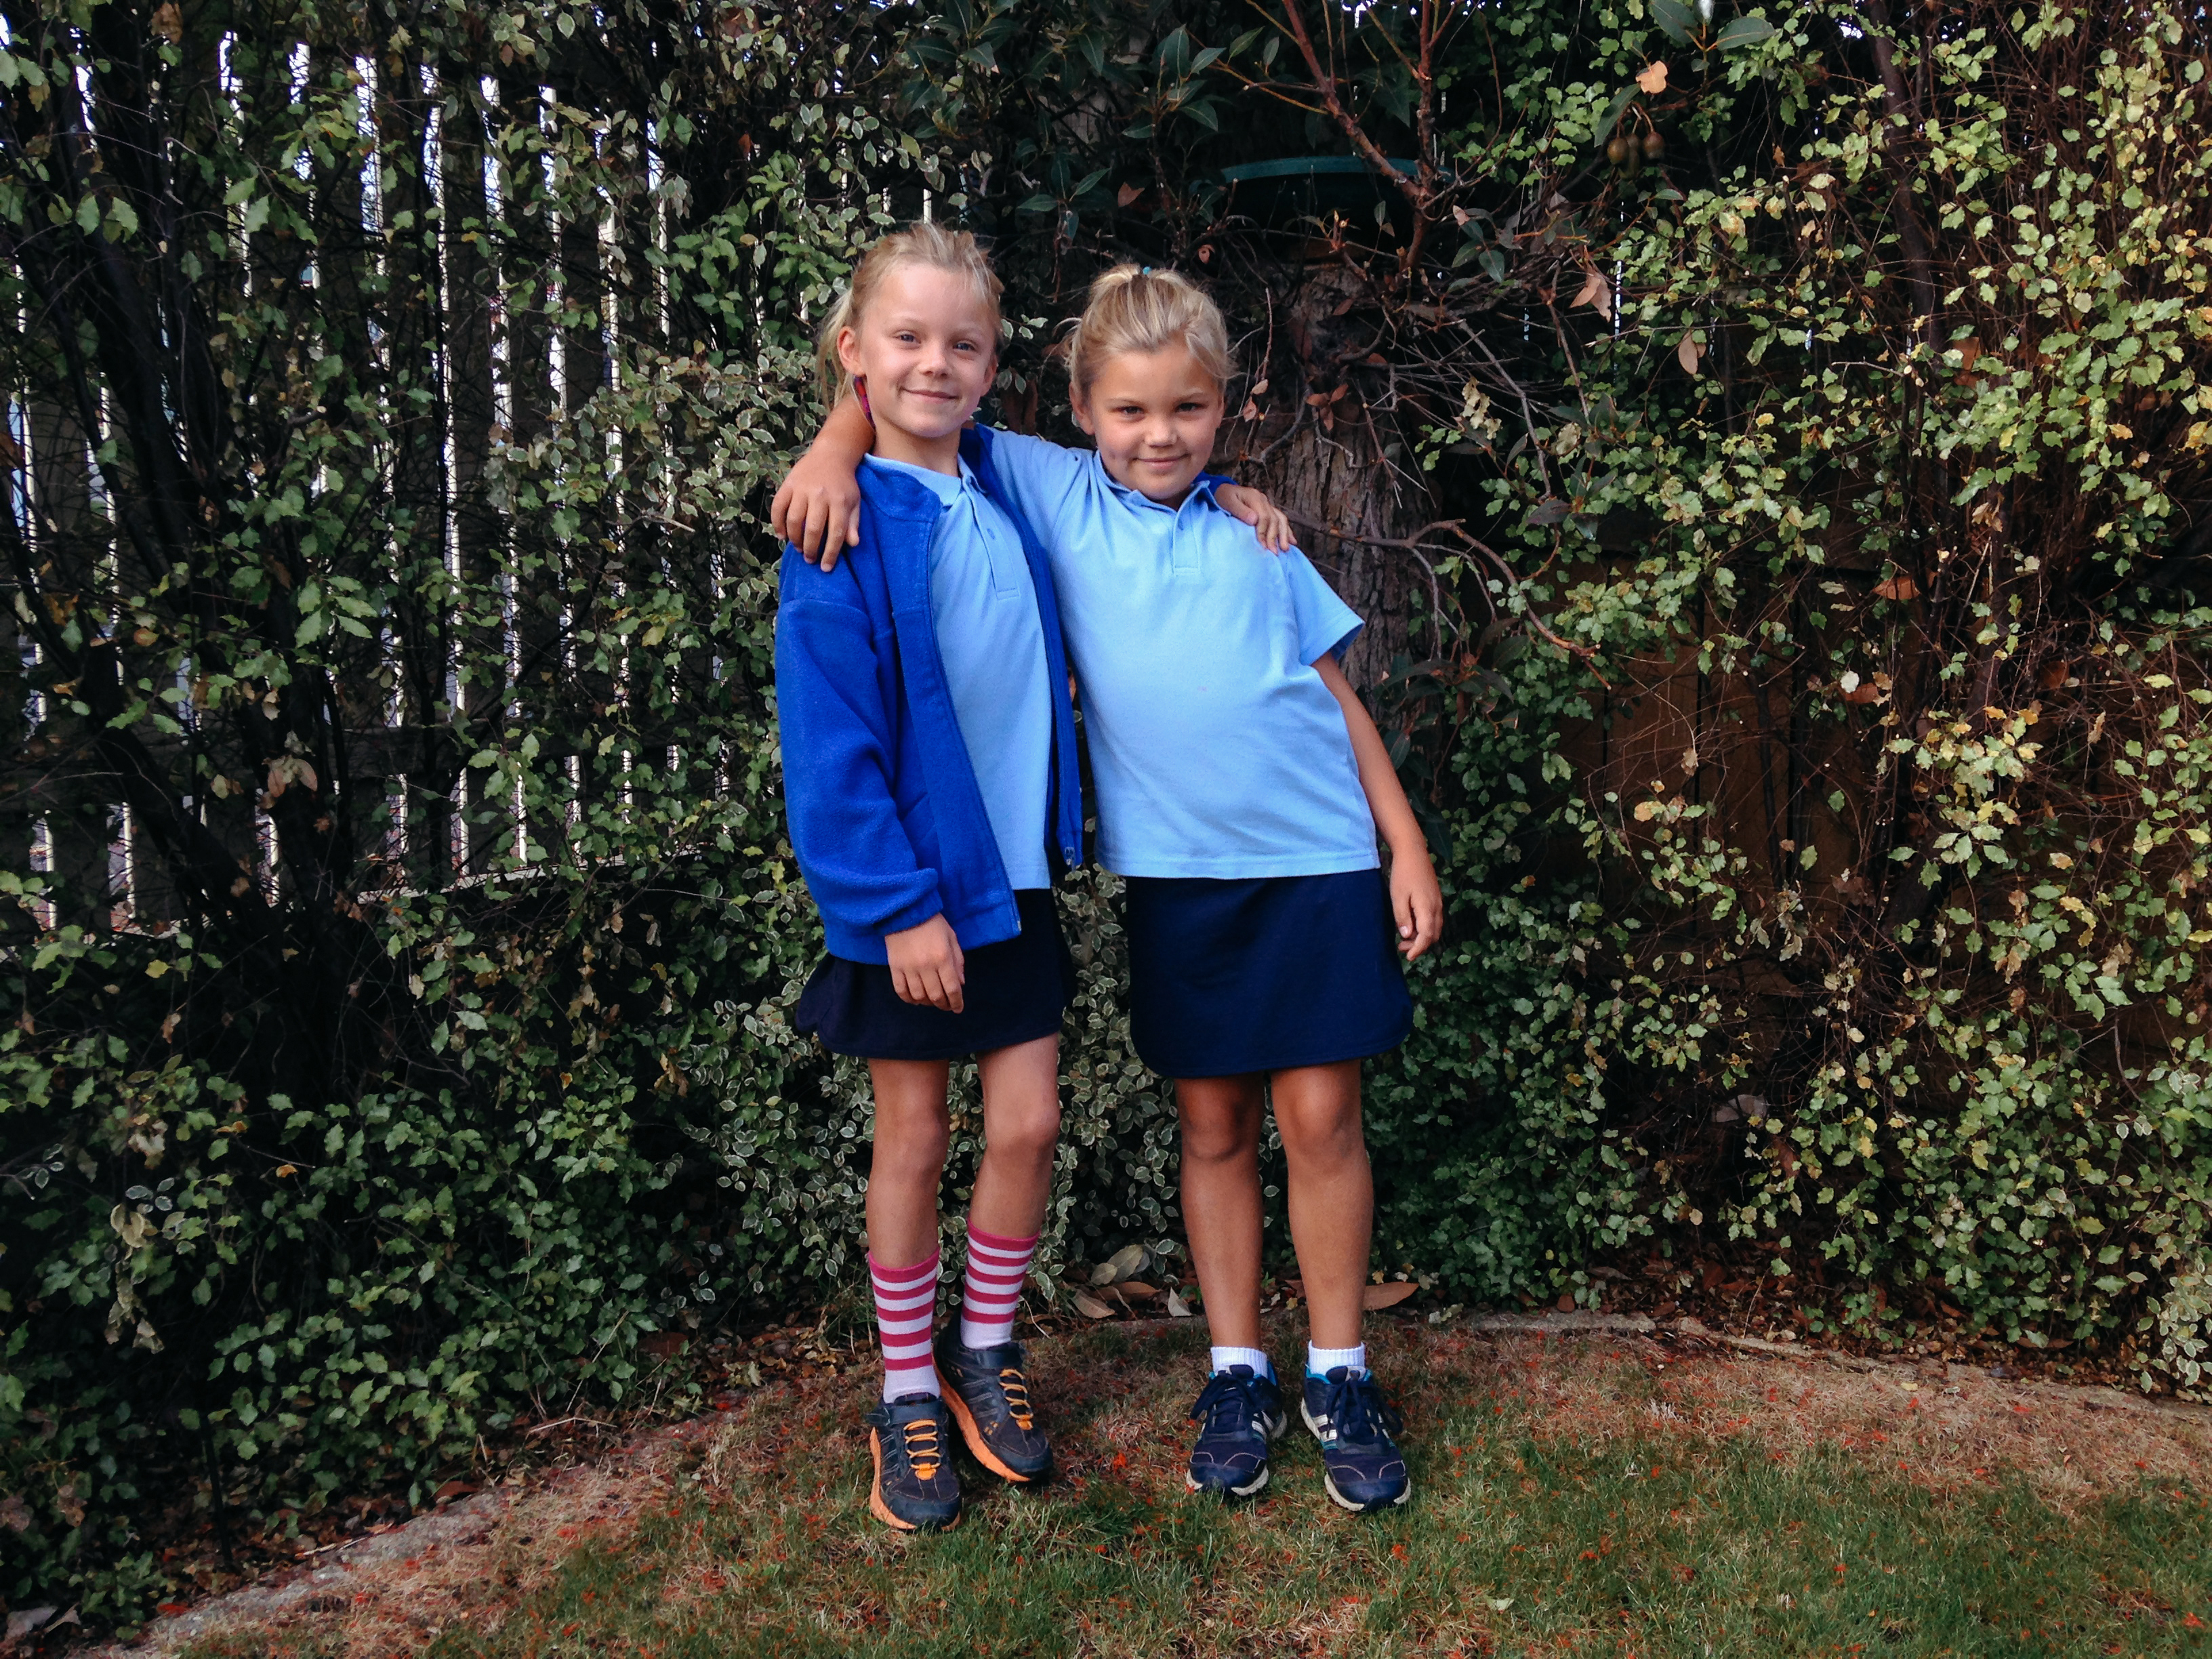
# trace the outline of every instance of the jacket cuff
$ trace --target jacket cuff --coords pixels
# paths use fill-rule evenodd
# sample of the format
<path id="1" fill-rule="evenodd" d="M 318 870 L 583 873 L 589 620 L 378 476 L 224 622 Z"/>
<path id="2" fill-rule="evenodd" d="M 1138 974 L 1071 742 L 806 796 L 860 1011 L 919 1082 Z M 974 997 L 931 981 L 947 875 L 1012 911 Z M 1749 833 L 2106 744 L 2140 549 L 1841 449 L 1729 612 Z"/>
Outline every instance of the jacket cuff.
<path id="1" fill-rule="evenodd" d="M 945 910 L 942 899 L 933 884 L 931 890 L 908 905 L 893 913 L 877 925 L 875 931 L 881 937 L 904 931 L 921 925 Z"/>

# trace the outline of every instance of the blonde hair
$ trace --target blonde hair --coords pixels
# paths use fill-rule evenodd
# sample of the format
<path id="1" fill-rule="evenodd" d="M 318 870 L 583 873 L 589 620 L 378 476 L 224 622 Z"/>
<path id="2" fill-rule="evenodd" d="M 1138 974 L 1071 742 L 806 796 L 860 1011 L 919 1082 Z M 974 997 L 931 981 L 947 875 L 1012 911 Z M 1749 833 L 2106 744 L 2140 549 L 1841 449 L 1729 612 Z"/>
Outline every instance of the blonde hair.
<path id="1" fill-rule="evenodd" d="M 833 405 L 850 389 L 851 379 L 839 358 L 837 343 L 841 331 L 855 327 L 887 276 L 902 265 L 925 265 L 968 276 L 977 295 L 992 311 L 995 330 L 1003 327 L 1000 302 L 1002 284 L 973 234 L 921 220 L 884 235 L 870 246 L 855 265 L 849 283 L 828 313 L 817 336 L 817 369 L 825 402 Z"/>
<path id="2" fill-rule="evenodd" d="M 1181 344 L 1217 384 L 1224 388 L 1233 372 L 1226 325 L 1220 309 L 1200 286 L 1178 272 L 1123 263 L 1110 269 L 1094 280 L 1084 314 L 1070 327 L 1063 343 L 1074 397 L 1082 399 L 1107 359 L 1126 353 L 1150 353 Z"/>

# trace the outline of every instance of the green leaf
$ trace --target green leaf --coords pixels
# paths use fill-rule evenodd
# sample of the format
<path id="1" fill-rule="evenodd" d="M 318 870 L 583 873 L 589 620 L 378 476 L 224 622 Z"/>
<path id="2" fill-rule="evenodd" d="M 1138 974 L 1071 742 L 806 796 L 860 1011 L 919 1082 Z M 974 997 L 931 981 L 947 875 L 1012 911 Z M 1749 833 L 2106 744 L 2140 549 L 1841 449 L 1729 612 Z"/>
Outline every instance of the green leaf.
<path id="1" fill-rule="evenodd" d="M 1626 109 L 1637 94 L 1638 89 L 1632 82 L 1618 92 L 1597 126 L 1595 139 L 1601 143 L 1611 137 Z"/>
<path id="2" fill-rule="evenodd" d="M 76 222 L 82 232 L 88 235 L 96 232 L 99 227 L 100 216 L 99 203 L 94 197 L 88 195 L 81 200 L 75 215 Z"/>
<path id="3" fill-rule="evenodd" d="M 1688 45 L 1691 32 L 1696 22 L 1695 12 L 1680 0 L 1650 0 L 1650 8 L 1653 21 L 1669 39 L 1679 44 Z"/>
<path id="4" fill-rule="evenodd" d="M 1723 51 L 1737 50 L 1770 38 L 1777 33 L 1773 25 L 1761 16 L 1741 16 L 1732 21 L 1719 33 L 1715 44 Z"/>
<path id="5" fill-rule="evenodd" d="M 1193 43 L 1187 29 L 1179 27 L 1163 40 L 1156 54 L 1158 65 L 1166 75 L 1180 79 L 1190 74 Z"/>

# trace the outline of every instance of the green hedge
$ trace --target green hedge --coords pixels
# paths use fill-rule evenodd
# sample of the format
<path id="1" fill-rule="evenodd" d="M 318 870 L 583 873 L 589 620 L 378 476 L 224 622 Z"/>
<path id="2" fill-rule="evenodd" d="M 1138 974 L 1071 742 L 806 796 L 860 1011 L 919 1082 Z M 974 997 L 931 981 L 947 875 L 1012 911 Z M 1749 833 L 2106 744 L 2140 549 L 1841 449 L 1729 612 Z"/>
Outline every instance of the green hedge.
<path id="1" fill-rule="evenodd" d="M 1613 1254 L 1763 1263 L 1771 1304 L 1891 1339 L 2081 1345 L 2128 1358 L 2151 1387 L 2202 1386 L 2212 1155 L 2205 1092 L 2206 623 L 2191 595 L 2207 501 L 2205 52 L 2189 15 L 2052 6 L 2031 27 L 1978 6 L 1892 39 L 1892 88 L 1856 6 L 1705 22 L 1682 6 L 1529 9 L 1433 43 L 1443 74 L 1418 82 L 1419 12 L 1369 7 L 1339 43 L 1358 137 L 1431 163 L 1334 222 L 1267 223 L 1230 198 L 1218 165 L 1351 146 L 1298 109 L 1302 55 L 1225 0 L 683 11 L 647 4 L 244 14 L 109 2 L 27 15 L 0 55 L 0 316 L 25 514 L 7 519 L 11 720 L 0 896 L 0 1592 L 129 1624 L 169 1584 L 155 1546 L 178 1526 L 423 1485 L 521 1413 L 637 1403 L 645 1336 L 818 1301 L 856 1280 L 866 1106 L 861 1075 L 794 1036 L 788 1013 L 820 942 L 781 835 L 763 501 L 811 418 L 805 332 L 861 243 L 925 204 L 993 234 L 1015 325 L 1000 392 L 1009 419 L 1056 422 L 1043 326 L 1110 257 L 1196 262 L 1249 333 L 1252 459 L 1319 432 L 1404 490 L 1402 661 L 1372 690 L 1440 856 L 1450 933 L 1415 973 L 1416 1035 L 1368 1079 L 1381 1253 L 1468 1303 L 1578 1293 Z M 1047 1265 L 1177 1234 L 1171 1104 L 1128 1050 L 1111 878 L 1087 872 L 1061 894 L 1082 970 Z M 167 889 L 143 930 L 111 931 L 83 809 L 125 800 Z M 962 1079 L 951 1197 L 973 1169 L 973 1079 Z M 1620 124 L 1662 141 L 1609 159 Z M 32 872 L 34 817 L 63 852 Z"/>

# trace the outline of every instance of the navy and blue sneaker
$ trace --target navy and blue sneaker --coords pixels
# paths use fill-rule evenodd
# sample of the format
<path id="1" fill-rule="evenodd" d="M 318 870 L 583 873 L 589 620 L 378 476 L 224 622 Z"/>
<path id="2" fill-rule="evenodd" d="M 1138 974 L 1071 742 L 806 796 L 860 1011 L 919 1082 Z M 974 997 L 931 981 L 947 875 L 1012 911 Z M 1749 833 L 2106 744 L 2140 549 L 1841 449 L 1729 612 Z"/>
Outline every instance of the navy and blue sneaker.
<path id="1" fill-rule="evenodd" d="M 1387 1402 L 1370 1370 L 1338 1366 L 1323 1376 L 1305 1376 L 1301 1414 L 1320 1443 L 1328 1494 L 1340 1506 L 1354 1512 L 1368 1512 L 1407 1502 L 1412 1487 L 1405 1461 L 1392 1437 L 1404 1427 L 1399 1413 Z"/>
<path id="2" fill-rule="evenodd" d="M 942 1530 L 957 1522 L 962 1500 L 951 1452 L 951 1415 L 942 1397 L 919 1392 L 879 1405 L 866 1417 L 876 1470 L 870 1505 L 876 1516 L 895 1529 L 907 1532 Z"/>
<path id="3" fill-rule="evenodd" d="M 1024 1348 L 1017 1341 L 981 1349 L 960 1346 L 957 1321 L 939 1340 L 933 1352 L 939 1375 L 949 1390 L 945 1400 L 972 1455 L 984 1468 L 1017 1485 L 1036 1485 L 1050 1474 L 1053 1455 L 1048 1438 L 1037 1426 L 1026 1380 Z"/>
<path id="4" fill-rule="evenodd" d="M 1192 1492 L 1212 1492 L 1224 1498 L 1249 1497 L 1269 1482 L 1269 1443 L 1288 1426 L 1281 1392 L 1273 1377 L 1256 1375 L 1249 1365 L 1238 1364 L 1212 1375 L 1188 1414 L 1200 1429 L 1189 1461 L 1186 1483 Z"/>

